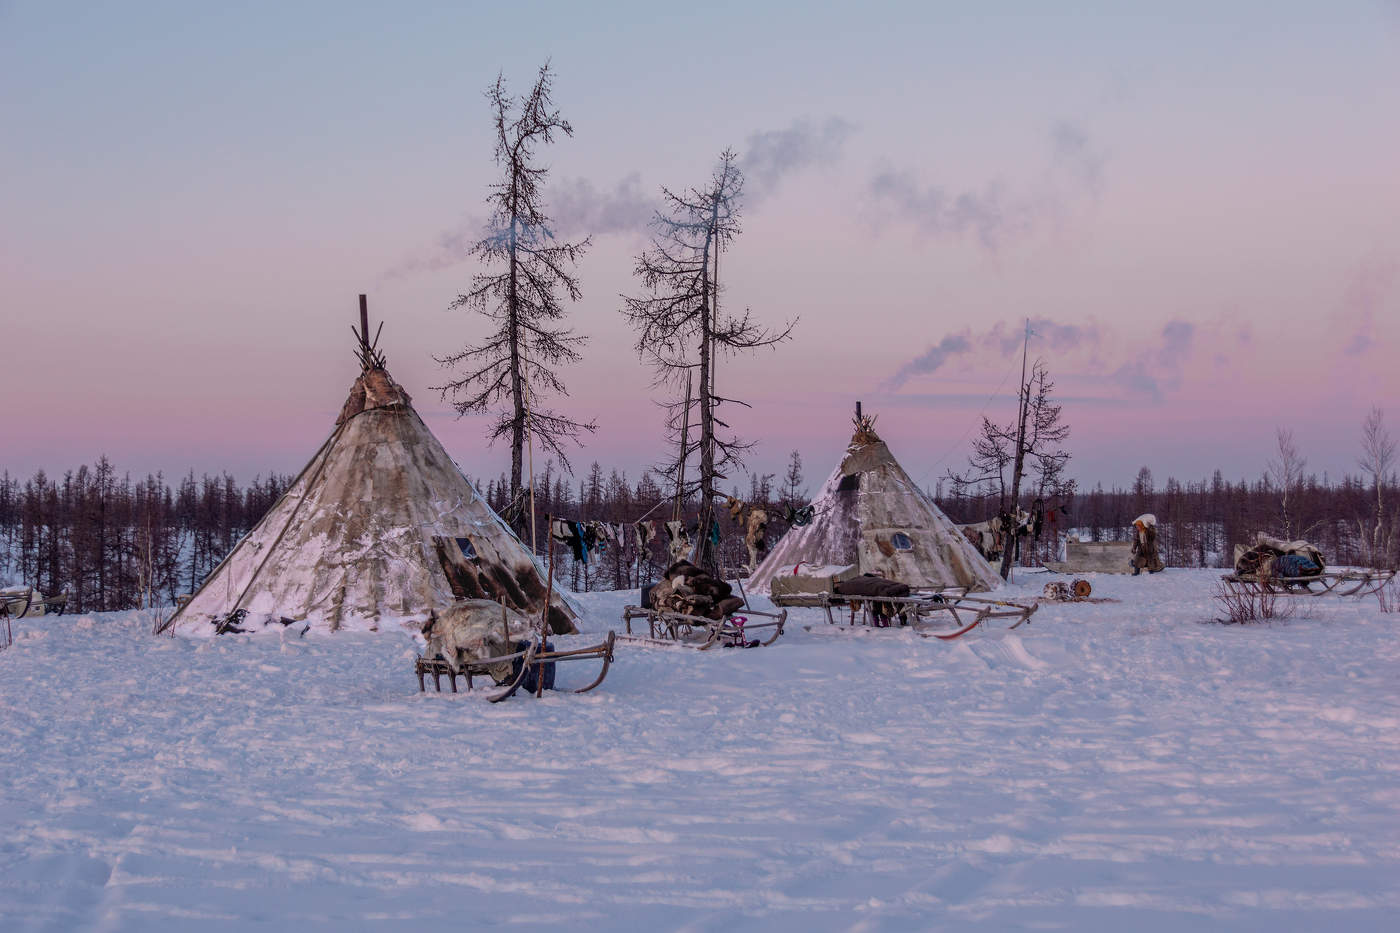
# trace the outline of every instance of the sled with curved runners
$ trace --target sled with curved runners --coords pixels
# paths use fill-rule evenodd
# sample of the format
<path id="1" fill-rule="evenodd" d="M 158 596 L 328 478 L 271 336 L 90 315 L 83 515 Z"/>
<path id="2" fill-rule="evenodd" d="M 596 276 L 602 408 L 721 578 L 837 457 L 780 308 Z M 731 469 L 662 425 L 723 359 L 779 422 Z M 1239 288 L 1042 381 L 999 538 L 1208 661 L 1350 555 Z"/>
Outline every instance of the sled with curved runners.
<path id="1" fill-rule="evenodd" d="M 781 607 L 798 608 L 820 608 L 824 610 L 829 624 L 837 624 L 836 612 L 848 610 L 852 612 L 851 624 L 855 624 L 855 614 L 859 611 L 861 623 L 868 624 L 869 603 L 893 604 L 902 600 L 914 604 L 933 604 L 950 601 L 960 601 L 968 598 L 969 590 L 968 586 L 945 586 L 912 588 L 908 597 L 879 597 L 843 594 L 826 591 L 804 593 L 798 592 L 781 593 L 772 597 L 774 604 Z"/>
<path id="2" fill-rule="evenodd" d="M 534 683 L 537 696 L 553 679 L 546 675 L 546 665 L 575 660 L 599 660 L 603 663 L 597 677 L 586 686 L 568 691 L 577 694 L 589 692 L 597 687 L 604 681 L 615 658 L 616 633 L 610 630 L 602 643 L 588 647 L 561 651 L 540 651 L 538 643 L 533 640 L 524 650 L 478 662 L 472 662 L 455 669 L 443 658 L 417 657 L 415 667 L 421 692 L 426 692 L 425 678 L 431 674 L 437 691 L 441 692 L 441 677 L 448 676 L 453 694 L 457 692 L 457 676 L 466 677 L 468 691 L 473 690 L 473 676 L 489 676 L 488 668 L 507 662 L 513 665 L 512 679 L 504 684 L 497 684 L 502 690 L 488 698 L 490 702 L 497 703 L 509 698 L 529 681 Z"/>
<path id="3" fill-rule="evenodd" d="M 701 616 L 630 605 L 623 608 L 623 618 L 628 633 L 617 637 L 632 642 L 708 650 L 715 647 L 764 647 L 772 644 L 783 635 L 788 612 L 784 609 L 776 613 L 744 608 L 721 620 Z M 633 632 L 633 619 L 647 619 L 648 627 L 646 636 Z M 755 617 L 769 621 L 754 621 Z"/>
<path id="4" fill-rule="evenodd" d="M 28 611 L 33 599 L 34 592 L 33 587 L 22 590 L 8 590 L 0 593 L 0 620 L 3 620 L 4 628 L 0 633 L 0 650 L 10 647 L 14 640 L 10 618 L 23 618 Z"/>
<path id="5" fill-rule="evenodd" d="M 7 618 L 23 618 L 28 612 L 34 600 L 35 592 L 33 587 L 11 589 L 0 592 L 0 616 Z"/>
<path id="6" fill-rule="evenodd" d="M 838 625 L 835 610 L 848 610 L 847 629 L 859 624 L 880 628 L 910 626 L 921 636 L 949 640 L 959 637 L 992 620 L 1012 620 L 1009 628 L 1013 629 L 1029 622 L 1039 607 L 1037 603 L 1028 604 L 967 595 L 966 588 L 947 588 L 937 591 L 916 591 L 908 597 L 864 596 L 823 593 L 783 598 L 783 605 L 801 604 L 825 609 L 829 625 Z M 953 622 L 954 631 L 936 631 L 933 622 Z"/>
<path id="7" fill-rule="evenodd" d="M 19 586 L 0 589 L 0 615 L 15 619 L 64 614 L 70 595 L 70 589 L 66 587 L 56 595 L 45 596 L 34 586 Z"/>
<path id="8" fill-rule="evenodd" d="M 1301 597 L 1312 596 L 1363 597 L 1377 594 L 1397 577 L 1397 570 L 1365 570 L 1327 571 L 1305 576 L 1288 577 L 1268 575 L 1234 573 L 1222 575 L 1222 580 L 1227 587 L 1241 592 L 1272 596 Z M 1311 588 L 1314 583 L 1321 585 L 1319 589 Z"/>

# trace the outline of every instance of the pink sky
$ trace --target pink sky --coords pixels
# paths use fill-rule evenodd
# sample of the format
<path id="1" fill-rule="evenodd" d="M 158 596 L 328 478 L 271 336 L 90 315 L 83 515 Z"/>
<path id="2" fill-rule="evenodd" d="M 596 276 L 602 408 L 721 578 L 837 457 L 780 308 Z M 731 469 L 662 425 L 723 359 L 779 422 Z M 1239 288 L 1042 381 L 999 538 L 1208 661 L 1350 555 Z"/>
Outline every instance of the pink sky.
<path id="1" fill-rule="evenodd" d="M 1258 475 L 1278 426 L 1290 427 L 1315 470 L 1352 470 L 1361 417 L 1380 403 L 1400 434 L 1400 379 L 1394 361 L 1400 305 L 1400 17 L 1393 5 L 1362 2 L 1315 22 L 1305 7 L 1182 8 L 1169 19 L 1083 13 L 1047 25 L 1030 6 L 967 22 L 951 7 L 897 6 L 853 32 L 833 14 L 812 15 L 795 34 L 781 7 L 759 7 L 707 101 L 680 115 L 667 102 L 668 80 L 685 72 L 654 53 L 668 25 L 632 23 L 616 37 L 562 22 L 545 47 L 489 44 L 466 12 L 399 18 L 358 6 L 319 47 L 317 21 L 215 22 L 183 8 L 116 19 L 65 24 L 46 7 L 0 10 L 0 79 L 24 91 L 0 103 L 8 144 L 0 159 L 0 280 L 5 284 L 2 469 L 62 471 L 106 453 L 122 470 L 295 472 L 325 436 L 355 372 L 348 329 L 358 292 L 369 293 L 394 373 L 468 473 L 499 473 L 508 452 L 484 447 L 481 419 L 454 420 L 430 387 L 445 377 L 432 358 L 482 334 L 481 323 L 445 310 L 474 269 L 439 244 L 470 227 L 491 174 L 488 112 L 479 93 L 501 67 L 520 86 L 547 53 L 559 75 L 556 99 L 578 132 L 548 152 L 557 192 L 590 192 L 596 244 L 580 268 L 585 293 L 572 322 L 592 339 L 583 363 L 567 372 L 569 411 L 601 425 L 575 462 L 638 471 L 662 453 L 654 394 L 618 312 L 642 233 L 603 211 L 636 207 L 621 196 L 700 182 L 721 147 L 760 152 L 766 136 L 809 148 L 750 165 L 752 197 L 743 235 L 723 263 L 727 302 L 773 322 L 801 318 L 790 345 L 723 364 L 720 388 L 755 403 L 733 423 L 761 443 L 752 465 L 772 473 L 798 448 L 814 486 L 839 458 L 854 400 L 863 399 L 910 472 L 929 484 L 962 459 L 980 412 L 1007 419 L 1014 403 L 994 396 L 1014 358 L 983 338 L 1032 317 L 1050 322 L 1033 344 L 1059 382 L 1080 480 L 1127 484 L 1144 462 L 1161 478 Z M 893 374 L 951 336 L 973 348 L 892 388 Z"/>

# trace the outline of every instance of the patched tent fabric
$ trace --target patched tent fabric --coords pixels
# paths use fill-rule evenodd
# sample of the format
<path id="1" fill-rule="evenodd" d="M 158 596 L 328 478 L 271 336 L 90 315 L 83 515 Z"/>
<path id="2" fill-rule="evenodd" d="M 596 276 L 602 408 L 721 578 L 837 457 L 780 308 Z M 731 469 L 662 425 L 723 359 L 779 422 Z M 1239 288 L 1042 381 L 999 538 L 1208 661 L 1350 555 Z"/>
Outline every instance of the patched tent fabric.
<path id="1" fill-rule="evenodd" d="M 185 631 L 211 628 L 210 622 L 242 608 L 252 628 L 283 618 L 327 629 L 376 629 L 384 624 L 421 622 L 429 611 L 469 597 L 490 599 L 538 619 L 546 598 L 545 569 L 472 486 L 410 404 L 410 397 L 382 367 L 366 367 L 353 385 L 333 432 L 277 503 L 239 543 L 167 625 Z M 548 612 L 555 633 L 574 633 L 577 608 L 555 587 Z"/>
<path id="2" fill-rule="evenodd" d="M 1002 583 L 997 573 L 933 502 L 905 472 L 873 429 L 872 418 L 861 418 L 844 458 L 813 501 L 814 518 L 807 526 L 794 526 L 782 537 L 746 583 L 751 592 L 767 592 L 775 577 L 814 566 L 854 567 L 858 573 L 874 573 L 917 587 L 966 586 L 975 591 L 994 589 Z"/>

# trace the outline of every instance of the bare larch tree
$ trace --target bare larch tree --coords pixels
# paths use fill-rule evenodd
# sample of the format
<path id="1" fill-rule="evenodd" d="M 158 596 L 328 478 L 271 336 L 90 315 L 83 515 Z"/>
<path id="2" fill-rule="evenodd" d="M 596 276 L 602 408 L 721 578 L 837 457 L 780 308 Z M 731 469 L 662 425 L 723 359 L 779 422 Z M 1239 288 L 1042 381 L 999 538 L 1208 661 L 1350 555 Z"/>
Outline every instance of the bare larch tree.
<path id="1" fill-rule="evenodd" d="M 556 238 L 544 209 L 543 186 L 549 170 L 537 162 L 537 147 L 553 142 L 557 132 L 572 137 L 572 127 L 553 106 L 551 95 L 553 76 L 546 62 L 531 90 L 517 101 L 509 95 L 502 75 L 485 92 L 493 113 L 496 136 L 494 160 L 501 173 L 486 199 L 492 213 L 485 234 L 468 252 L 489 269 L 473 276 L 470 290 L 453 301 L 451 308 L 478 311 L 496 327 L 484 341 L 437 360 L 446 367 L 463 367 L 460 377 L 438 387 L 444 398 L 451 397 L 457 414 L 480 413 L 505 400 L 491 428 L 490 441 L 509 435 L 511 447 L 510 497 L 519 501 L 527 437 L 535 438 L 571 472 L 564 446 L 597 426 L 538 406 L 541 396 L 568 395 L 557 369 L 580 358 L 577 348 L 587 340 L 557 323 L 565 316 L 559 293 L 576 302 L 581 296 L 579 281 L 572 269 L 591 241 L 563 242 Z"/>
<path id="2" fill-rule="evenodd" d="M 1383 489 L 1396 462 L 1396 444 L 1384 426 L 1383 411 L 1379 406 L 1374 406 L 1363 421 L 1362 434 L 1362 454 L 1357 463 L 1365 474 L 1369 475 L 1374 486 L 1376 500 L 1374 522 L 1370 535 L 1370 561 L 1377 566 L 1384 564 L 1389 549 L 1384 532 L 1385 523 Z M 1366 537 L 1363 525 L 1362 538 Z"/>
<path id="3" fill-rule="evenodd" d="M 1306 462 L 1297 448 L 1290 430 L 1279 427 L 1276 431 L 1277 455 L 1268 462 L 1266 474 L 1280 492 L 1280 505 L 1284 539 L 1292 539 L 1293 517 L 1290 507 L 1290 499 L 1302 484 Z"/>
<path id="4" fill-rule="evenodd" d="M 1000 570 L 1003 579 L 1008 578 L 1016 553 L 1016 513 L 1020 506 L 1022 484 L 1030 467 L 1036 471 L 1036 495 L 1043 503 L 1073 495 L 1075 483 L 1062 477 L 1071 455 L 1061 446 L 1067 439 L 1071 428 L 1061 422 L 1061 406 L 1051 402 L 1054 383 L 1049 379 L 1047 365 L 1037 358 L 1027 376 L 1024 371 L 1018 397 L 1017 421 L 1005 425 L 997 424 L 984 416 L 981 434 L 974 442 L 968 470 L 963 473 L 948 472 L 947 477 L 958 495 L 990 486 L 998 492 L 999 515 L 1005 537 Z"/>
<path id="5" fill-rule="evenodd" d="M 680 502 L 698 492 L 700 505 L 694 563 L 712 572 L 718 571 L 710 530 L 714 521 L 713 501 L 728 468 L 741 465 L 743 452 L 753 445 L 727 433 L 729 427 L 716 413 L 724 403 L 747 404 L 736 399 L 722 397 L 715 391 L 718 356 L 775 344 L 789 337 L 793 322 L 773 331 L 754 322 L 748 310 L 740 315 L 722 315 L 719 310 L 719 256 L 740 233 L 740 206 L 744 180 L 733 151 L 725 150 L 707 186 L 678 193 L 662 188 L 663 205 L 655 217 L 651 246 L 638 257 L 634 271 L 646 293 L 640 297 L 624 297 L 623 315 L 637 333 L 636 350 L 654 369 L 657 383 L 686 400 L 668 402 L 667 427 L 675 443 L 675 456 L 656 469 L 674 482 Z M 697 413 L 698 440 L 690 442 L 691 410 Z M 690 473 L 685 466 L 692 456 L 698 457 L 698 471 Z"/>

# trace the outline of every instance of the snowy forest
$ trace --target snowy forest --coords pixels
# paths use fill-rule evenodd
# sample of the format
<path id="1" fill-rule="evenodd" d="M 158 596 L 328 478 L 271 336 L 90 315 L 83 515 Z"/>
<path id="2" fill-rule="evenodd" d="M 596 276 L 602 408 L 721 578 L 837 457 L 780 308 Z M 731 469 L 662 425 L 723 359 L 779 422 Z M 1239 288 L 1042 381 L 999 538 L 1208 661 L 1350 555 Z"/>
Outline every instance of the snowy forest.
<path id="1" fill-rule="evenodd" d="M 186 475 L 173 485 L 162 473 L 134 479 L 103 458 L 54 479 L 41 471 L 26 480 L 0 474 L 0 580 L 25 581 L 50 594 L 68 590 L 72 611 L 109 611 L 170 604 L 178 594 L 191 593 L 285 490 L 294 477 L 272 473 L 241 486 L 232 475 Z M 1145 466 L 1128 488 L 1096 486 L 1060 503 L 1067 517 L 1046 526 L 1040 541 L 1027 541 L 1018 563 L 1027 567 L 1055 557 L 1068 533 L 1090 540 L 1126 539 L 1134 516 L 1151 511 L 1159 517 L 1163 559 L 1173 567 L 1223 567 L 1231 561 L 1232 546 L 1263 530 L 1306 538 L 1319 546 L 1332 564 L 1396 565 L 1400 543 L 1392 531 L 1374 556 L 1370 545 L 1379 491 L 1388 530 L 1400 527 L 1400 483 L 1392 474 L 1379 490 L 1367 477 L 1300 476 L 1287 494 L 1271 475 L 1231 482 L 1217 470 L 1210 479 L 1182 482 L 1170 476 L 1159 485 Z M 623 472 L 593 463 L 584 476 L 570 477 L 551 462 L 537 475 L 534 539 L 542 552 L 547 540 L 546 515 L 612 523 L 672 519 L 675 507 L 672 497 L 649 473 L 634 482 Z M 621 589 L 653 580 L 665 564 L 664 538 L 658 537 L 641 561 L 629 536 L 622 547 L 604 551 L 586 565 L 571 560 L 566 548 L 556 545 L 556 576 L 577 591 Z M 747 488 L 732 487 L 732 495 L 769 511 L 768 539 L 771 544 L 789 528 L 788 508 L 805 505 L 813 488 L 795 451 L 784 475 L 749 475 Z M 999 514 L 998 496 L 946 493 L 941 482 L 930 491 L 940 507 L 957 523 L 979 522 Z M 720 565 L 737 572 L 744 560 L 742 533 L 721 511 Z M 498 514 L 510 513 L 510 481 L 504 474 L 495 479 L 472 479 Z M 700 505 L 693 496 L 682 509 L 685 521 L 695 523 Z M 527 545 L 532 539 L 527 510 L 515 527 Z"/>

